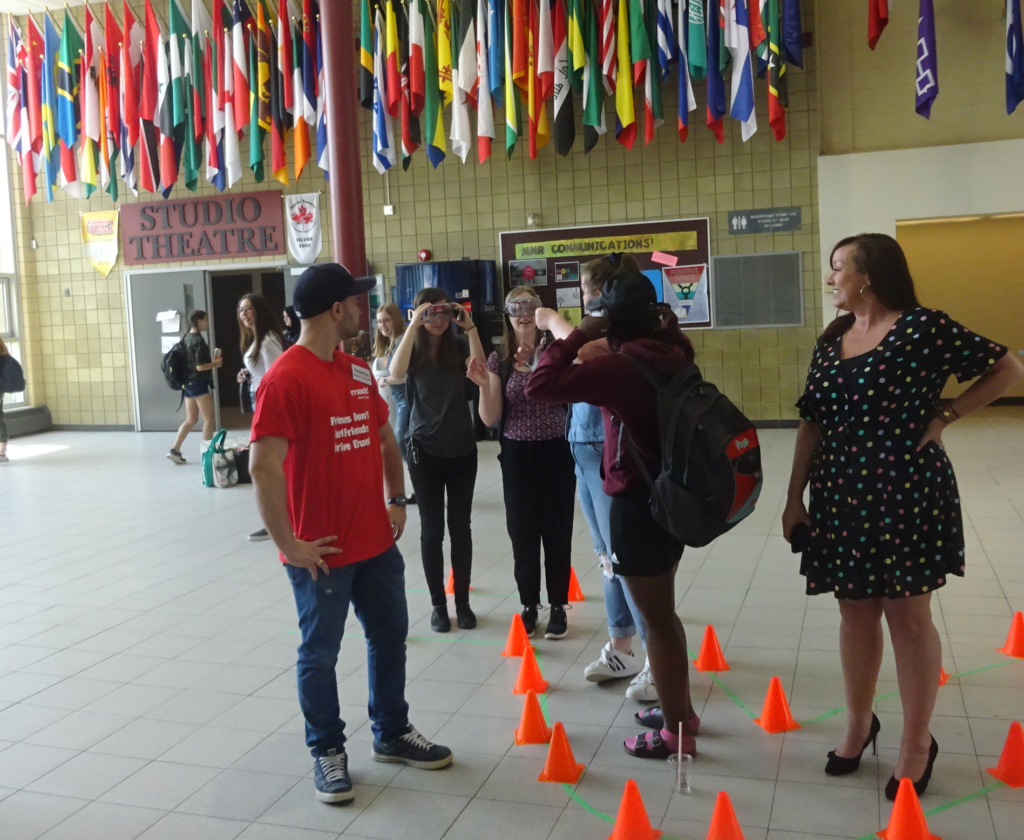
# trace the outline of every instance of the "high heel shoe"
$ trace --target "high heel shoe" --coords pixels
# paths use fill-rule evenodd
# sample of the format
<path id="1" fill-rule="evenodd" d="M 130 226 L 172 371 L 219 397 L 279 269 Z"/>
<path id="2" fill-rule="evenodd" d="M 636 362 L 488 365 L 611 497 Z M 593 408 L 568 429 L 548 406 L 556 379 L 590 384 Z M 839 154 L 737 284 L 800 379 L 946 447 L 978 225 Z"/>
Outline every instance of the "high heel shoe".
<path id="1" fill-rule="evenodd" d="M 862 755 L 869 745 L 873 747 L 873 754 L 877 755 L 877 737 L 880 730 L 880 722 L 873 712 L 869 734 L 860 752 L 855 757 L 846 757 L 838 756 L 834 750 L 828 753 L 828 759 L 825 770 L 826 774 L 833 776 L 840 776 L 853 773 L 859 768 Z"/>
<path id="2" fill-rule="evenodd" d="M 913 786 L 918 796 L 922 795 L 927 788 L 931 777 L 934 763 L 939 751 L 936 740 L 932 736 L 928 762 L 924 772 L 920 780 L 913 782 Z M 890 801 L 895 801 L 899 786 L 899 781 L 893 774 L 890 778 L 886 786 L 885 791 L 886 798 Z"/>

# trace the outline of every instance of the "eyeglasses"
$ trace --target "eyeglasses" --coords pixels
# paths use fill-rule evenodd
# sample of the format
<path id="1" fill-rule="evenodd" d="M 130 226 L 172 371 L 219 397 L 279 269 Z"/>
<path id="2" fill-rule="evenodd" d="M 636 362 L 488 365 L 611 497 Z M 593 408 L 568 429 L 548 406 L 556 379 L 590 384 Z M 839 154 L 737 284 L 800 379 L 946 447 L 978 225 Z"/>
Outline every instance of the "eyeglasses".
<path id="1" fill-rule="evenodd" d="M 511 317 L 518 317 L 522 315 L 533 315 L 541 306 L 541 302 L 539 298 L 532 297 L 528 298 L 519 298 L 511 300 L 506 304 L 505 311 Z"/>

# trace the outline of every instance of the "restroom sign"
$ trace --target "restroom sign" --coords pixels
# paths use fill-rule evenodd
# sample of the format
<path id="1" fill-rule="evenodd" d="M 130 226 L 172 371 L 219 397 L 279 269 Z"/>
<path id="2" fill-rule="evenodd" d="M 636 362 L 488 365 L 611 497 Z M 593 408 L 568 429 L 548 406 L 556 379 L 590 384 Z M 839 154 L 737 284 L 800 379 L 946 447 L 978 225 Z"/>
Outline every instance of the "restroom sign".
<path id="1" fill-rule="evenodd" d="M 728 216 L 728 234 L 735 235 L 785 232 L 799 229 L 802 224 L 801 209 L 797 207 L 786 207 L 739 211 L 729 211 Z"/>

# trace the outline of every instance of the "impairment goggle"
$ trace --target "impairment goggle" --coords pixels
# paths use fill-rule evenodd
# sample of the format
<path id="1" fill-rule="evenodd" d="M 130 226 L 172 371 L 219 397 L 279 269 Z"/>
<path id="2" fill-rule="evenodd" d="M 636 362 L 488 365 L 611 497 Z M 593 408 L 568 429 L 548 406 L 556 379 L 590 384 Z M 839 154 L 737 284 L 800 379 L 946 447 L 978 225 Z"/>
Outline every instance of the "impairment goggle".
<path id="1" fill-rule="evenodd" d="M 518 317 L 522 315 L 535 313 L 542 306 L 541 301 L 537 298 L 532 297 L 513 299 L 506 304 L 505 311 L 511 317 Z"/>
<path id="2" fill-rule="evenodd" d="M 454 314 L 454 307 L 450 304 L 438 304 L 430 307 L 423 311 L 422 315 L 422 319 L 426 321 L 433 321 L 450 320 Z"/>

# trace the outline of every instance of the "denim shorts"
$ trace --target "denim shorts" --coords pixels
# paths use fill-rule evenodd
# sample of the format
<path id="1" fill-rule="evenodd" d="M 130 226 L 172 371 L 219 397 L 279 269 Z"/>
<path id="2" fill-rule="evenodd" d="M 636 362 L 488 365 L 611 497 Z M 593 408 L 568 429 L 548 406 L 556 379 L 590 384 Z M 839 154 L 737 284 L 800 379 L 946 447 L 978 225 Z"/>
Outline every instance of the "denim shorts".
<path id="1" fill-rule="evenodd" d="M 192 398 L 198 398 L 211 392 L 210 384 L 204 379 L 190 379 L 185 385 L 184 390 L 185 397 Z"/>

